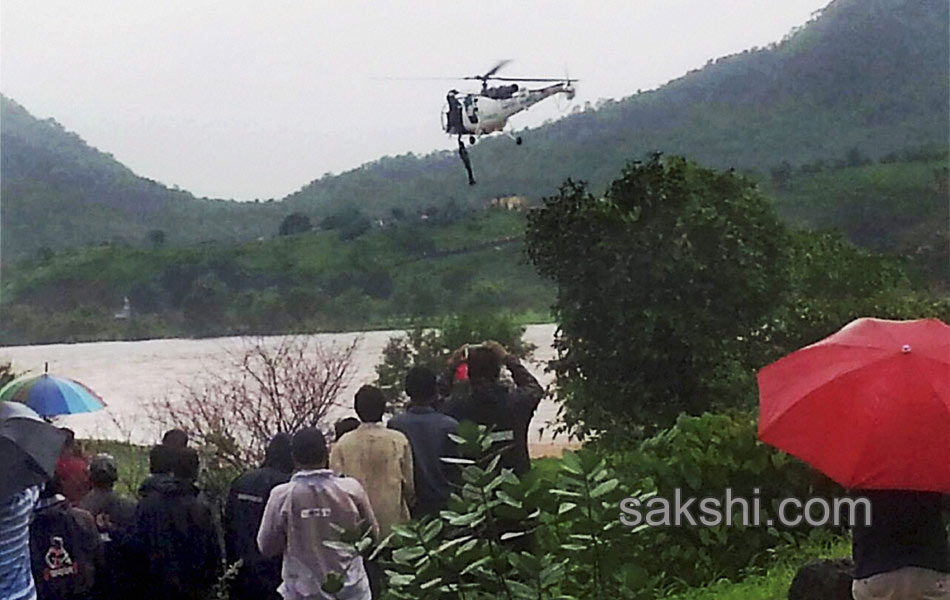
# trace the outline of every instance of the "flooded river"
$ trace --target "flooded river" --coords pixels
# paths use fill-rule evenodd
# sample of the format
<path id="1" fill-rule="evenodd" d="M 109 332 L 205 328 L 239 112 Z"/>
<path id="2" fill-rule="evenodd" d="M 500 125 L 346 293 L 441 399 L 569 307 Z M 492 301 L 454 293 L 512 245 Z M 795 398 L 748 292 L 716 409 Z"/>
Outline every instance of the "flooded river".
<path id="1" fill-rule="evenodd" d="M 15 372 L 43 373 L 44 363 L 49 363 L 49 373 L 80 380 L 101 395 L 107 404 L 105 411 L 61 417 L 61 424 L 75 430 L 80 437 L 126 440 L 147 444 L 156 442 L 161 433 L 160 428 L 149 419 L 148 408 L 150 401 L 162 397 L 174 398 L 181 395 L 184 383 L 193 382 L 243 346 L 243 338 L 216 338 L 196 340 L 173 339 L 121 342 L 107 342 L 9 347 L 0 348 L 0 362 L 12 361 Z M 331 413 L 330 420 L 351 415 L 353 394 L 362 385 L 375 379 L 375 366 L 380 362 L 382 350 L 389 338 L 400 333 L 387 330 L 359 333 L 319 334 L 310 337 L 322 344 L 343 346 L 359 338 L 348 384 L 338 399 L 338 404 Z M 533 359 L 527 366 L 545 386 L 552 378 L 543 372 L 544 363 L 553 357 L 554 325 L 534 325 L 527 328 L 525 340 L 537 346 Z M 540 438 L 539 429 L 555 418 L 556 407 L 552 401 L 544 399 L 532 422 L 530 439 L 537 454 L 563 442 L 552 438 L 549 432 Z"/>

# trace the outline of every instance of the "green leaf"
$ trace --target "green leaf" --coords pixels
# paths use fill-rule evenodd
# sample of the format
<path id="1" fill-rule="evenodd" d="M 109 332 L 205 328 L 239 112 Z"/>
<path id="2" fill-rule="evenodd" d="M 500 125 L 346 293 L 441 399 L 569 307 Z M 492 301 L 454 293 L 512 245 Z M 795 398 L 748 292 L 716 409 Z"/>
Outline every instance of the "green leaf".
<path id="1" fill-rule="evenodd" d="M 583 498 L 582 494 L 574 491 L 558 489 L 552 489 L 551 493 L 558 496 L 562 496 L 574 498 Z"/>
<path id="2" fill-rule="evenodd" d="M 591 492 L 591 498 L 598 498 L 611 492 L 617 488 L 619 484 L 619 479 L 614 478 L 597 485 Z"/>
<path id="3" fill-rule="evenodd" d="M 411 547 L 405 547 L 394 550 L 392 556 L 394 561 L 398 563 L 408 564 L 422 556 L 426 553 L 426 548 L 419 546 L 413 546 Z"/>
<path id="4" fill-rule="evenodd" d="M 443 528 L 444 522 L 436 519 L 431 521 L 430 523 L 426 525 L 421 537 L 427 543 L 433 541 Z"/>
<path id="5" fill-rule="evenodd" d="M 456 527 L 473 527 L 484 521 L 485 517 L 484 515 L 478 512 L 474 512 L 449 519 L 449 524 Z"/>
<path id="6" fill-rule="evenodd" d="M 475 465 L 477 461 L 470 459 L 466 458 L 450 457 L 441 457 L 440 459 L 441 461 L 449 464 L 464 465 Z"/>
<path id="7" fill-rule="evenodd" d="M 474 537 L 471 535 L 467 535 L 465 536 L 459 537 L 445 542 L 437 548 L 436 553 L 441 553 L 448 549 L 460 544 L 464 544 Z"/>
<path id="8" fill-rule="evenodd" d="M 461 577 L 485 565 L 492 560 L 492 556 L 488 555 L 490 556 L 485 556 L 471 563 L 464 568 L 460 573 Z"/>

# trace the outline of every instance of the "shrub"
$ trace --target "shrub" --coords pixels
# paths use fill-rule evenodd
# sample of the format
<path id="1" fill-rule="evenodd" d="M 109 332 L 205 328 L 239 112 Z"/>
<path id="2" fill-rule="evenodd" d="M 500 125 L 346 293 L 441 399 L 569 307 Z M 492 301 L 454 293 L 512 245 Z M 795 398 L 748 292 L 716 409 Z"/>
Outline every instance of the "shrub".
<path id="1" fill-rule="evenodd" d="M 443 319 L 437 328 L 416 327 L 397 337 L 390 338 L 383 351 L 383 360 L 376 368 L 377 377 L 376 385 L 382 389 L 391 406 L 400 404 L 404 401 L 403 388 L 406 373 L 413 366 L 425 366 L 437 373 L 442 372 L 451 353 L 460 346 L 471 343 L 477 344 L 487 340 L 499 341 L 512 354 L 522 359 L 529 358 L 536 348 L 522 339 L 525 329 L 510 316 L 501 314 L 481 314 L 477 315 L 456 315 Z"/>
<path id="2" fill-rule="evenodd" d="M 587 452 L 567 457 L 553 482 L 539 477 L 521 480 L 509 470 L 499 468 L 499 456 L 489 452 L 497 436 L 469 422 L 460 425 L 457 440 L 462 458 L 453 460 L 461 465 L 461 486 L 450 502 L 449 509 L 436 516 L 394 527 L 393 534 L 383 543 L 392 549 L 391 559 L 384 562 L 389 585 L 384 597 L 393 599 L 434 600 L 448 597 L 471 600 L 528 599 L 647 598 L 650 594 L 649 580 L 631 577 L 643 572 L 631 567 L 629 558 L 616 551 L 620 539 L 633 535 L 618 523 L 615 509 L 620 496 L 619 483 L 603 459 Z"/>
<path id="3" fill-rule="evenodd" d="M 284 337 L 271 342 L 262 338 L 247 338 L 240 350 L 230 355 L 230 363 L 212 366 L 201 381 L 185 387 L 181 398 L 167 397 L 155 400 L 151 405 L 152 419 L 165 428 L 178 427 L 187 431 L 192 439 L 207 452 L 212 472 L 226 465 L 241 471 L 259 463 L 271 438 L 279 432 L 293 432 L 307 426 L 319 426 L 337 400 L 338 394 L 347 384 L 358 339 L 343 348 L 321 346 L 306 337 Z"/>
<path id="4" fill-rule="evenodd" d="M 707 170 L 682 158 L 655 156 L 645 163 L 633 162 L 612 182 L 603 198 L 594 197 L 583 184 L 565 183 L 556 197 L 546 199 L 544 207 L 529 214 L 526 235 L 527 252 L 534 266 L 559 286 L 554 311 L 560 327 L 555 344 L 559 358 L 550 365 L 558 377 L 558 393 L 567 427 L 578 435 L 626 439 L 670 426 L 681 412 L 700 413 L 733 396 L 718 375 L 725 362 L 735 364 L 726 371 L 731 375 L 759 358 L 740 339 L 762 324 L 786 290 L 786 257 L 787 233 L 771 205 L 750 180 L 732 173 Z"/>
<path id="5" fill-rule="evenodd" d="M 758 441 L 756 420 L 751 414 L 737 412 L 726 414 L 680 415 L 674 426 L 644 441 L 637 451 L 615 457 L 612 461 L 625 480 L 638 482 L 645 489 L 655 490 L 660 497 L 673 501 L 677 489 L 683 499 L 713 497 L 723 500 L 728 487 L 733 497 L 761 500 L 760 527 L 743 527 L 737 514 L 733 525 L 655 527 L 643 532 L 634 551 L 641 564 L 651 573 L 665 573 L 666 585 L 697 585 L 725 577 L 734 577 L 750 566 L 759 562 L 778 546 L 806 538 L 809 532 L 803 529 L 781 529 L 765 526 L 769 518 L 776 517 L 778 500 L 788 497 L 807 498 L 814 495 L 842 495 L 842 490 L 798 460 Z"/>

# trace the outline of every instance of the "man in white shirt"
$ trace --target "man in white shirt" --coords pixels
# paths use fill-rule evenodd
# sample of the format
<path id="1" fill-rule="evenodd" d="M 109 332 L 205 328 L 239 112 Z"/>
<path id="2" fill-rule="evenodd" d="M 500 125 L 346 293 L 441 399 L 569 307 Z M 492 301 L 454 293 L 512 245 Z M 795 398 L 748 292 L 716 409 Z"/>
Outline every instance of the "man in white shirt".
<path id="1" fill-rule="evenodd" d="M 295 434 L 292 441 L 292 454 L 298 470 L 288 483 L 277 486 L 271 491 L 257 538 L 258 546 L 264 556 L 282 556 L 282 582 L 278 591 L 285 600 L 370 600 L 370 589 L 362 558 L 357 555 L 325 546 L 323 542 L 339 540 L 339 534 L 334 526 L 350 530 L 371 528 L 377 537 L 379 528 L 368 497 L 360 483 L 350 477 L 339 477 L 327 468 L 327 446 L 323 434 L 316 428 L 307 428 Z M 331 572 L 343 578 L 343 589 L 334 594 L 324 592 L 322 588 Z"/>

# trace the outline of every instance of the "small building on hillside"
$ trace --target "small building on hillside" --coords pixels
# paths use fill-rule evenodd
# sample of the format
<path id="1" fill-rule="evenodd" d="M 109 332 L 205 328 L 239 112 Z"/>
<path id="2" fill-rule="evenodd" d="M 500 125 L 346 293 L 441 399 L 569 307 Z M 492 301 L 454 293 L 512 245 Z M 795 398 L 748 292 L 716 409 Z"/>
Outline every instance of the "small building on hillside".
<path id="1" fill-rule="evenodd" d="M 521 211 L 527 209 L 530 205 L 529 201 L 526 197 L 514 195 L 514 196 L 497 197 L 490 200 L 490 206 L 494 208 L 502 208 L 508 210 L 514 210 Z"/>

